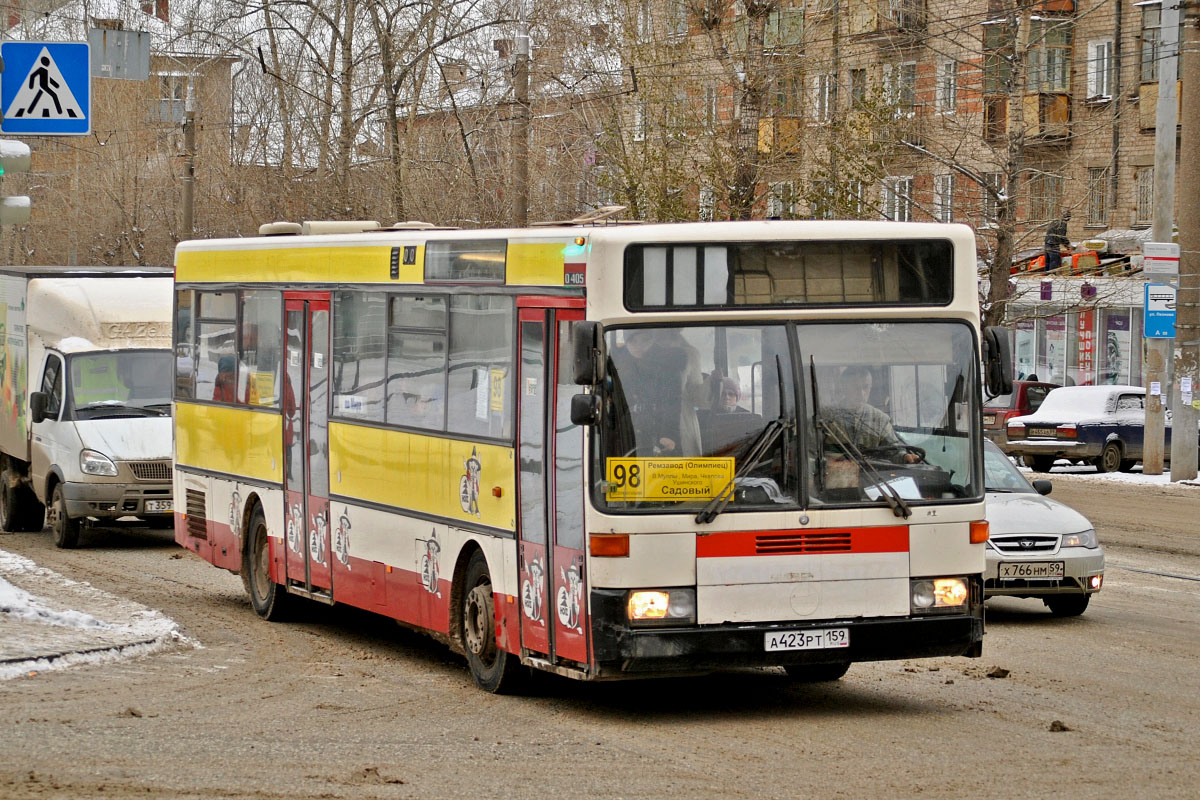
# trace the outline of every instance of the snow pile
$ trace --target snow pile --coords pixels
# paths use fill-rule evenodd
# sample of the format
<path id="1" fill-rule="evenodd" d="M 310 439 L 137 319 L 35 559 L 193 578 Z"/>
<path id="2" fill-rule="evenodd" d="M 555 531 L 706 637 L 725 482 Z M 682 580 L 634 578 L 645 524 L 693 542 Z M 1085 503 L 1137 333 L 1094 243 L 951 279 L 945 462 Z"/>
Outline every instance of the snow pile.
<path id="1" fill-rule="evenodd" d="M 174 621 L 157 611 L 109 594 L 87 584 L 70 580 L 21 556 L 0 550 L 0 680 L 87 663 L 109 663 L 180 646 L 199 646 L 182 634 Z M 11 581 L 36 588 L 32 591 Z"/>

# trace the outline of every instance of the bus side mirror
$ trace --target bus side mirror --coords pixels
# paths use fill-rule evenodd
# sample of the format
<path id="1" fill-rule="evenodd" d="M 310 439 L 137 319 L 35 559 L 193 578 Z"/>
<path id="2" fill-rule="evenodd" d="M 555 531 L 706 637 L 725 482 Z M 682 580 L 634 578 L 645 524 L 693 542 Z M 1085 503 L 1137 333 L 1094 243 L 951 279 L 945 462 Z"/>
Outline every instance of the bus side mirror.
<path id="1" fill-rule="evenodd" d="M 570 414 L 571 422 L 576 425 L 585 426 L 594 425 L 600 418 L 601 401 L 599 395 L 582 393 L 573 396 L 571 401 Z"/>
<path id="2" fill-rule="evenodd" d="M 36 391 L 30 394 L 30 418 L 32 423 L 40 423 L 46 419 L 47 397 L 46 393 L 40 391 Z"/>
<path id="3" fill-rule="evenodd" d="M 991 397 L 1012 393 L 1012 363 L 1010 343 L 1007 330 L 999 326 L 989 326 L 983 330 L 983 361 L 986 391 Z"/>
<path id="4" fill-rule="evenodd" d="M 592 321 L 578 321 L 572 325 L 573 366 L 572 378 L 575 385 L 595 385 L 603 381 L 606 358 L 604 350 L 602 325 Z"/>

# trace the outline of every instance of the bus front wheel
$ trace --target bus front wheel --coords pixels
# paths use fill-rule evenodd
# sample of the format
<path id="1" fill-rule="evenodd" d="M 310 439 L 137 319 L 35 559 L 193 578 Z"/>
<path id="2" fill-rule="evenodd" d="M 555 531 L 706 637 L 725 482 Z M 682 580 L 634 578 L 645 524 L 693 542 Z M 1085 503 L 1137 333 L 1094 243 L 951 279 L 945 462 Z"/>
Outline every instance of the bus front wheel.
<path id="1" fill-rule="evenodd" d="M 285 618 L 293 599 L 283 587 L 273 581 L 270 575 L 270 553 L 268 532 L 262 507 L 256 506 L 247 529 L 243 554 L 243 572 L 245 583 L 254 611 L 262 618 L 269 621 L 279 621 Z"/>
<path id="2" fill-rule="evenodd" d="M 500 650 L 495 638 L 496 618 L 492 584 L 485 556 L 478 549 L 472 555 L 465 571 L 461 604 L 461 636 L 470 671 L 477 685 L 486 691 L 501 694 L 517 690 L 527 670 L 519 662 L 518 657 Z"/>

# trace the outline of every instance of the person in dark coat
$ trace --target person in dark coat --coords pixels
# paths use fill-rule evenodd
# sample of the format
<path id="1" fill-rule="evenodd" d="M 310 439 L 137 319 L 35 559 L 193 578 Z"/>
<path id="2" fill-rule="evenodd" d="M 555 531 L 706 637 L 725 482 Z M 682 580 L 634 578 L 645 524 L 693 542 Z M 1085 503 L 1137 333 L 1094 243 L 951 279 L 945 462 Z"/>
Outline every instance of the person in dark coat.
<path id="1" fill-rule="evenodd" d="M 1064 210 L 1060 218 L 1050 223 L 1047 229 L 1044 242 L 1045 256 L 1044 270 L 1048 272 L 1056 270 L 1061 266 L 1061 247 L 1070 247 L 1070 241 L 1067 235 L 1067 226 L 1072 214 L 1068 210 Z"/>

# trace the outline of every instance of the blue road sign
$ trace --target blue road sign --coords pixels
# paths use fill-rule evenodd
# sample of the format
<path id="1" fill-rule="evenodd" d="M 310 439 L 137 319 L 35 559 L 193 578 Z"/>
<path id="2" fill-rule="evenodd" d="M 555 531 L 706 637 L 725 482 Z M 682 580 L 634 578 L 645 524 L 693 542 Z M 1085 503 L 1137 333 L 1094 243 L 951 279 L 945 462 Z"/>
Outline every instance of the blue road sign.
<path id="1" fill-rule="evenodd" d="M 1176 316 L 1176 291 L 1174 287 L 1164 284 L 1146 283 L 1144 289 L 1144 338 L 1175 338 Z"/>
<path id="2" fill-rule="evenodd" d="M 91 131 L 91 82 L 89 44 L 85 43 L 7 41 L 0 44 L 0 56 L 3 60 L 4 69 L 0 76 L 0 133 L 12 135 L 88 135 Z"/>

